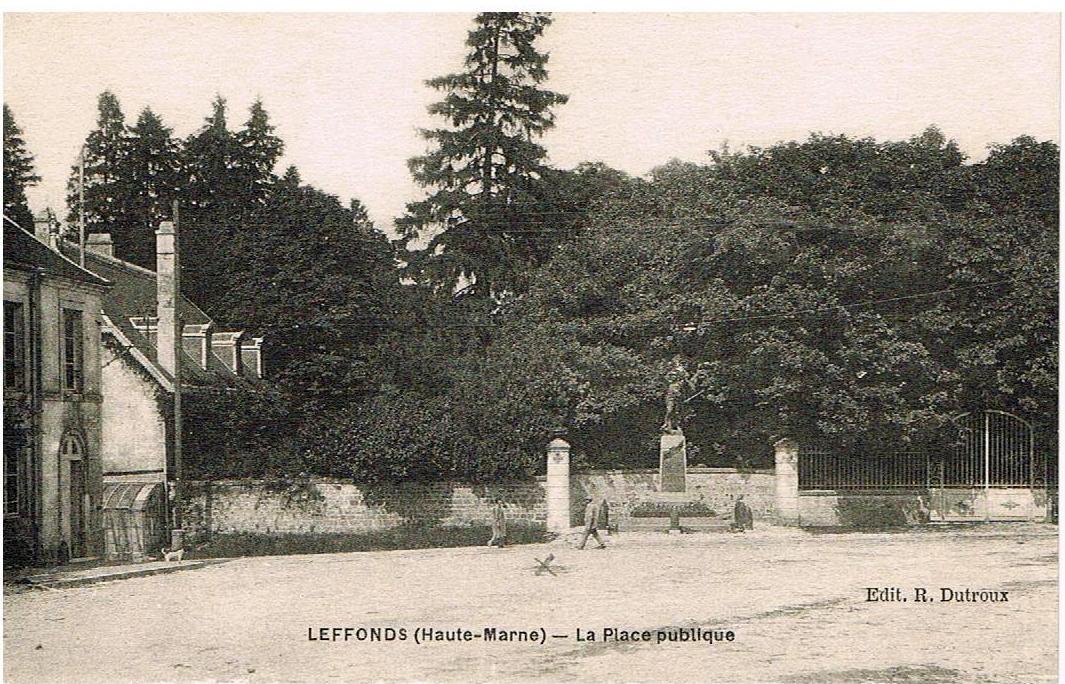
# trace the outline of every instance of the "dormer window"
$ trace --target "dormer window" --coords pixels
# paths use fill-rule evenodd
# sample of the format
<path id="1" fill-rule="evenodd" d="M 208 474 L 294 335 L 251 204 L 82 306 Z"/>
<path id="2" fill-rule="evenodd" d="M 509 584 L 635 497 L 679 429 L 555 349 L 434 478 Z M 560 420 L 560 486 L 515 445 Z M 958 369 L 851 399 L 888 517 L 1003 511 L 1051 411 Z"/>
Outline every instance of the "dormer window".
<path id="1" fill-rule="evenodd" d="M 241 348 L 243 340 L 244 331 L 236 332 L 220 332 L 212 334 L 211 345 L 212 351 L 226 366 L 231 372 L 237 375 L 241 375 L 243 371 Z"/>
<path id="2" fill-rule="evenodd" d="M 243 371 L 246 376 L 259 378 L 263 378 L 264 374 L 262 356 L 262 337 L 257 337 L 243 341 L 240 348 L 242 360 Z"/>
<path id="3" fill-rule="evenodd" d="M 157 341 L 158 319 L 156 316 L 142 316 L 138 317 L 132 317 L 129 319 L 131 326 L 147 338 L 150 344 L 155 348 Z"/>
<path id="4" fill-rule="evenodd" d="M 188 356 L 195 360 L 201 368 L 207 369 L 211 352 L 212 334 L 212 323 L 205 324 L 188 324 L 183 326 L 182 341 L 183 349 Z"/>

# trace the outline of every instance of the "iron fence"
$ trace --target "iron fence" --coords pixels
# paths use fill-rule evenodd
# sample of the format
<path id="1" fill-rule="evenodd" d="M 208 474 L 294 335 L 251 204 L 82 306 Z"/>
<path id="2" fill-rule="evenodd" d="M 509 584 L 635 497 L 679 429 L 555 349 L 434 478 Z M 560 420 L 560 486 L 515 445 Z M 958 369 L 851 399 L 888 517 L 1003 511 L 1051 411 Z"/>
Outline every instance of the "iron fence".
<path id="1" fill-rule="evenodd" d="M 845 452 L 816 447 L 800 447 L 798 468 L 799 490 L 895 489 L 906 488 L 1043 488 L 1056 485 L 1056 469 L 1049 465 L 1049 459 L 1035 449 L 1035 433 L 1030 423 L 1014 415 L 995 409 L 959 415 L 954 421 L 955 431 L 943 447 L 918 450 L 875 449 L 863 452 Z"/>
<path id="2" fill-rule="evenodd" d="M 837 454 L 824 449 L 801 449 L 799 455 L 799 490 L 891 489 L 928 487 L 930 460 L 925 452 L 901 451 L 873 455 L 857 454 Z"/>

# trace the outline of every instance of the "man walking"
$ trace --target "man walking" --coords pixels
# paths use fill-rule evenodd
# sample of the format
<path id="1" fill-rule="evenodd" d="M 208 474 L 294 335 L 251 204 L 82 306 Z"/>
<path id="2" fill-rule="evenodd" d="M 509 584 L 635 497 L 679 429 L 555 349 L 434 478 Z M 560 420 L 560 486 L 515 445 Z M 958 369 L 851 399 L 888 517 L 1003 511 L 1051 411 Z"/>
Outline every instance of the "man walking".
<path id="1" fill-rule="evenodd" d="M 492 512 L 492 536 L 487 546 L 497 546 L 502 549 L 505 545 L 506 529 L 506 517 L 502 497 L 498 495 L 494 501 Z"/>
<path id="2" fill-rule="evenodd" d="M 598 534 L 597 530 L 600 511 L 600 506 L 590 497 L 585 497 L 585 503 L 586 505 L 585 510 L 584 531 L 583 536 L 578 548 L 583 551 L 589 536 L 593 536 L 598 544 L 597 548 L 602 549 L 606 548 Z"/>

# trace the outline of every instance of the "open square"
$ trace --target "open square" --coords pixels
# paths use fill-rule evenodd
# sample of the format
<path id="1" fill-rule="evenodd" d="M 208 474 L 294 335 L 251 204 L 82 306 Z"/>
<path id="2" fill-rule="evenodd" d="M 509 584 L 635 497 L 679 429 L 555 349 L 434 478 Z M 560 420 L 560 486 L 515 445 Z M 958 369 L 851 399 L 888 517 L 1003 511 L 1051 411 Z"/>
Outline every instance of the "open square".
<path id="1" fill-rule="evenodd" d="M 621 681 L 808 682 L 1036 682 L 1057 680 L 1057 528 L 1045 525 L 1001 524 L 964 529 L 925 529 L 894 534 L 814 534 L 793 529 L 765 528 L 746 534 L 632 534 L 608 537 L 609 549 L 577 551 L 570 540 L 502 549 L 473 548 L 236 559 L 195 570 L 54 591 L 33 590 L 5 595 L 5 682 L 224 681 Z M 656 632 L 673 628 L 735 632 L 732 642 L 654 643 Z M 406 630 L 406 641 L 375 642 L 332 636 L 334 627 Z M 1008 593 L 1007 602 L 940 602 L 940 587 Z M 485 629 L 546 631 L 548 643 L 484 641 Z M 482 634 L 467 642 L 414 643 L 417 628 Z M 651 643 L 601 641 L 605 630 L 652 633 Z M 868 602 L 868 588 L 900 588 L 908 602 Z M 537 560 L 553 552 L 556 575 L 536 572 Z M 936 602 L 914 603 L 914 587 L 926 587 Z M 597 640 L 576 642 L 577 631 L 596 634 Z"/>

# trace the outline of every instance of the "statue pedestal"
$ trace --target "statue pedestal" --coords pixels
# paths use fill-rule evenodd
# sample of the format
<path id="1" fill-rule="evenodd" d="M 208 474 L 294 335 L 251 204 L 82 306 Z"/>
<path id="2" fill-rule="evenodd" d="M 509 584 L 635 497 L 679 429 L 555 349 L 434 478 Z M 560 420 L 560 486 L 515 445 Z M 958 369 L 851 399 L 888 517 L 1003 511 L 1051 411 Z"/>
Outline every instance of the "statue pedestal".
<path id="1" fill-rule="evenodd" d="M 686 440 L 680 429 L 662 434 L 660 444 L 660 492 L 671 492 L 682 493 L 686 491 Z"/>

